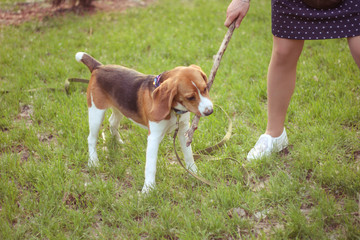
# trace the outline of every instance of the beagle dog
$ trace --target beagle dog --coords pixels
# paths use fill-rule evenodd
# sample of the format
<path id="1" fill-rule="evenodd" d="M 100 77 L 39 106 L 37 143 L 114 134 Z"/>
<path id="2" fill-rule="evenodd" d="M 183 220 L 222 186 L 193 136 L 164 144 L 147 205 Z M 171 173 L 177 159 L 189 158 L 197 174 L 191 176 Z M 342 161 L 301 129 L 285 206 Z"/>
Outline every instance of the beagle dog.
<path id="1" fill-rule="evenodd" d="M 120 121 L 123 115 L 144 128 L 148 129 L 145 172 L 145 182 L 141 192 L 145 193 L 152 189 L 155 185 L 156 164 L 159 145 L 166 133 L 175 129 L 177 116 L 180 113 L 179 126 L 179 138 L 187 169 L 197 173 L 197 168 L 194 162 L 191 146 L 187 147 L 184 134 L 189 128 L 190 112 L 200 116 L 207 116 L 213 113 L 213 104 L 209 97 L 206 74 L 196 64 L 188 67 L 177 67 L 158 75 L 146 75 L 131 69 L 117 65 L 104 65 L 89 55 L 83 52 L 78 52 L 75 57 L 77 61 L 85 64 L 91 72 L 91 76 L 87 91 L 87 100 L 90 132 L 88 138 L 89 157 L 88 166 L 97 166 L 99 161 L 96 151 L 96 147 L 99 131 L 107 108 L 112 108 L 112 114 L 109 119 L 111 133 L 119 142 L 123 144 L 118 131 Z"/>

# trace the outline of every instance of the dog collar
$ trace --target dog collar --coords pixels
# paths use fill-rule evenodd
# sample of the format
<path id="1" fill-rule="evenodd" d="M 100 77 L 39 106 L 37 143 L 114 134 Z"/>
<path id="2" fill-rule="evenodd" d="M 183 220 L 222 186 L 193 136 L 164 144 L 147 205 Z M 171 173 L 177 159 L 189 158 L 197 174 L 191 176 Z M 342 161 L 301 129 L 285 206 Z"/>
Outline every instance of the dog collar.
<path id="1" fill-rule="evenodd" d="M 153 84 L 156 88 L 160 86 L 160 82 L 161 76 L 163 74 L 161 74 L 157 75 L 154 79 Z"/>
<path id="2" fill-rule="evenodd" d="M 188 112 L 188 111 L 181 110 L 174 108 L 172 109 L 174 110 L 176 114 L 180 115 Z"/>

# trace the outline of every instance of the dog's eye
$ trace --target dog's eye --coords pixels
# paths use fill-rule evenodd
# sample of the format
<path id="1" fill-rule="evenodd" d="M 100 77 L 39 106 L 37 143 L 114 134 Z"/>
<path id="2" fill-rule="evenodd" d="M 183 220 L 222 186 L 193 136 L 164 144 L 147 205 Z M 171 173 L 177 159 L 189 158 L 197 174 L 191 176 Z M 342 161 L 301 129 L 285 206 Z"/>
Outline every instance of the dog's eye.
<path id="1" fill-rule="evenodd" d="M 194 101 L 195 100 L 195 96 L 190 96 L 192 97 L 187 97 L 187 100 L 190 101 Z"/>

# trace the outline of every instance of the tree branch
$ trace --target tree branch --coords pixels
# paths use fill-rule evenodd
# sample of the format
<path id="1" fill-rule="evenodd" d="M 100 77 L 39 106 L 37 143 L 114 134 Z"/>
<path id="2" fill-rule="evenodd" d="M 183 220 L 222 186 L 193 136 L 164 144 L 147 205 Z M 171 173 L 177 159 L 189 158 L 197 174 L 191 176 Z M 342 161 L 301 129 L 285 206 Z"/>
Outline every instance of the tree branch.
<path id="1" fill-rule="evenodd" d="M 220 47 L 216 56 L 215 57 L 212 69 L 211 70 L 208 80 L 208 89 L 210 92 L 210 89 L 213 83 L 223 55 L 232 36 L 233 32 L 235 28 L 235 20 L 229 27 L 227 32 Z M 186 145 L 188 146 L 191 144 L 194 132 L 197 129 L 200 118 L 199 116 L 195 115 L 192 122 L 190 129 L 185 133 L 186 140 Z"/>

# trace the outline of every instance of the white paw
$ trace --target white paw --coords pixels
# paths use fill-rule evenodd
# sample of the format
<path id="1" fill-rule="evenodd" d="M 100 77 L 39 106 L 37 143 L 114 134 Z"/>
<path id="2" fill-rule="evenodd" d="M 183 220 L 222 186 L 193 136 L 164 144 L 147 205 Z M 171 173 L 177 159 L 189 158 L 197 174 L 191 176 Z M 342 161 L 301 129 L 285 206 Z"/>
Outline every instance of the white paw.
<path id="1" fill-rule="evenodd" d="M 120 138 L 116 138 L 116 139 L 120 144 L 124 144 L 124 141 L 119 137 Z"/>
<path id="2" fill-rule="evenodd" d="M 197 167 L 195 163 L 194 163 L 189 166 L 187 166 L 187 169 L 196 174 L 198 172 Z"/>
<path id="3" fill-rule="evenodd" d="M 116 129 L 116 131 L 113 135 L 117 141 L 121 144 L 124 144 L 124 142 L 121 138 L 119 133 Z"/>
<path id="4" fill-rule="evenodd" d="M 110 127 L 110 132 L 120 144 L 124 144 L 123 140 L 122 140 L 118 131 L 117 128 L 113 127 Z"/>
<path id="5" fill-rule="evenodd" d="M 144 185 L 141 192 L 143 194 L 147 194 L 152 191 L 155 187 L 155 184 L 144 184 Z"/>
<path id="6" fill-rule="evenodd" d="M 99 166 L 99 162 L 98 158 L 96 154 L 92 154 L 89 158 L 88 162 L 88 166 L 91 167 L 97 167 Z"/>

